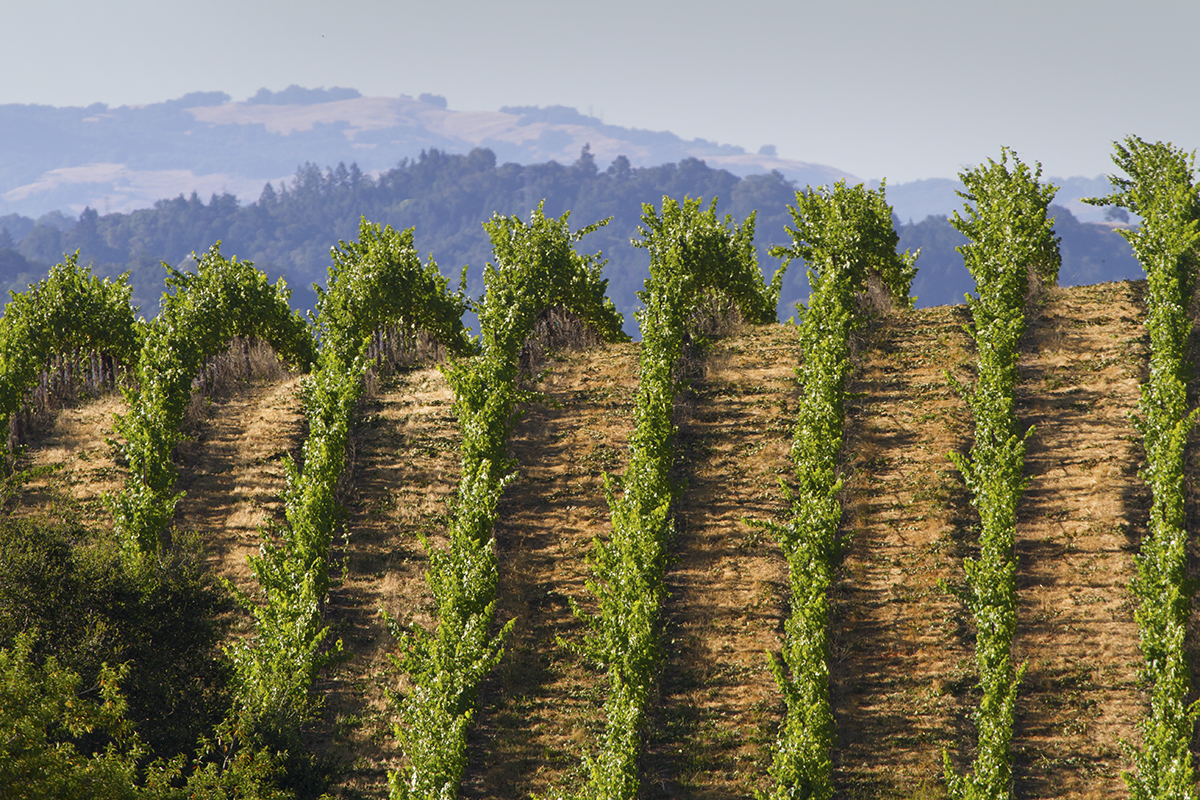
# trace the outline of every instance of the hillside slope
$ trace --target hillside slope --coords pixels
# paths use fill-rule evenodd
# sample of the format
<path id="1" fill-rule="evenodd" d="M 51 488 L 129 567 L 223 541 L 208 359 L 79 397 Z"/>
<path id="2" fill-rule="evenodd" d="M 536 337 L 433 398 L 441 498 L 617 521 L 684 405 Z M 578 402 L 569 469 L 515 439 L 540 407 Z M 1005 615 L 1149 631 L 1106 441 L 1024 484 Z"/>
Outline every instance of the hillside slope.
<path id="1" fill-rule="evenodd" d="M 952 591 L 962 580 L 962 559 L 973 552 L 975 515 L 947 453 L 970 448 L 971 414 L 946 377 L 970 380 L 974 356 L 964 306 L 949 306 L 888 315 L 863 332 L 856 346 L 844 452 L 846 554 L 832 598 L 832 687 L 837 736 L 835 780 L 840 798 L 942 797 L 942 750 L 962 768 L 972 756 L 975 673 L 970 617 Z M 1031 311 L 1021 357 L 1017 415 L 1032 432 L 1016 539 L 1021 606 L 1014 655 L 1028 667 L 1019 698 L 1014 746 L 1016 795 L 1022 798 L 1124 797 L 1122 740 L 1136 743 L 1146 700 L 1136 674 L 1140 658 L 1128 587 L 1149 501 L 1139 477 L 1140 445 L 1130 421 L 1147 361 L 1140 283 L 1111 283 L 1047 291 Z M 777 482 L 791 475 L 788 453 L 796 406 L 794 329 L 768 325 L 727 336 L 689 367 L 693 382 L 678 404 L 677 528 L 664 629 L 665 662 L 643 768 L 644 797 L 734 798 L 763 787 L 781 704 L 766 666 L 765 650 L 777 648 L 787 597 L 786 566 L 776 544 L 746 522 L 785 512 Z M 465 797 L 524 797 L 578 787 L 581 754 L 592 750 L 602 723 L 603 680 L 564 646 L 581 635 L 567 601 L 588 602 L 586 557 L 592 538 L 608 530 L 601 475 L 624 470 L 636 377 L 637 344 L 557 354 L 536 386 L 549 402 L 528 405 L 511 444 L 521 474 L 502 500 L 497 536 L 500 565 L 498 620 L 518 619 L 503 662 L 485 684 L 471 739 Z M 327 748 L 350 766 L 337 789 L 345 797 L 386 797 L 386 770 L 395 764 L 383 687 L 398 685 L 385 659 L 393 644 L 378 609 L 406 622 L 428 623 L 423 536 L 437 548 L 458 473 L 458 433 L 444 376 L 425 366 L 381 382 L 364 407 L 345 496 L 348 536 L 326 613 L 352 658 L 325 675 Z M 294 451 L 304 433 L 291 382 L 253 386 L 219 403 L 184 457 L 181 482 L 188 490 L 180 521 L 210 543 L 213 570 L 240 583 L 255 521 L 278 513 L 279 454 Z M 30 448 L 29 463 L 62 463 L 74 497 L 102 527 L 97 493 L 114 488 L 116 469 L 105 458 L 103 417 L 120 408 L 110 397 L 61 412 L 56 428 Z M 32 486 L 23 503 L 43 503 L 52 493 L 48 483 Z"/>

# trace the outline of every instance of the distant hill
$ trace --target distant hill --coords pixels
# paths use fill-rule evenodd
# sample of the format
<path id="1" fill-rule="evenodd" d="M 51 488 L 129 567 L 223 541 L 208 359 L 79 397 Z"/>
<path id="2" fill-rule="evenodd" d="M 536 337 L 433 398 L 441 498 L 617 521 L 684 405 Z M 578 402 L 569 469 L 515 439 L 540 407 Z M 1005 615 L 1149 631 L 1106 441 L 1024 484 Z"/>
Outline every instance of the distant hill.
<path id="1" fill-rule="evenodd" d="M 0 138 L 0 215 L 15 213 L 35 218 L 53 209 L 80 213 L 88 206 L 104 214 L 150 207 L 158 200 L 196 192 L 203 197 L 228 193 L 245 203 L 256 200 L 266 182 L 278 183 L 304 164 L 356 164 L 363 173 L 376 174 L 432 149 L 462 155 L 480 147 L 492 150 L 498 162 L 572 164 L 586 143 L 602 168 L 623 155 L 633 167 L 649 167 L 694 157 L 739 176 L 777 171 L 800 185 L 829 183 L 850 175 L 835 168 L 776 157 L 769 146 L 752 155 L 741 147 L 698 139 L 687 141 L 672 133 L 618 127 L 566 107 L 505 107 L 497 111 L 452 110 L 443 96 L 362 97 L 354 88 L 312 89 L 293 86 L 278 93 L 263 89 L 245 101 L 235 102 L 224 92 L 196 92 L 174 100 L 142 106 L 55 107 L 32 105 L 0 105 Z"/>
<path id="2" fill-rule="evenodd" d="M 743 177 L 693 158 L 651 167 L 635 167 L 621 155 L 603 170 L 586 147 L 570 163 L 498 164 L 495 152 L 481 148 L 462 156 L 432 149 L 372 178 L 353 165 L 322 169 L 309 162 L 289 180 L 267 186 L 255 202 L 242 203 L 232 194 L 213 195 L 207 203 L 197 194 L 154 202 L 153 206 L 126 213 L 86 211 L 76 220 L 55 211 L 38 219 L 14 214 L 0 215 L 0 289 L 22 290 L 65 253 L 80 249 L 83 263 L 95 263 L 97 273 L 111 276 L 130 270 L 135 301 L 149 318 L 156 313 L 165 275 L 159 261 L 186 268 L 188 255 L 221 240 L 224 253 L 253 261 L 273 277 L 286 276 L 297 308 L 311 308 L 315 300 L 312 284 L 325 284 L 331 245 L 357 237 L 360 216 L 399 228 L 415 227 L 415 241 L 422 254 L 433 254 L 445 274 L 454 278 L 469 264 L 470 292 L 481 293 L 482 266 L 491 258 L 491 247 L 480 224 L 494 213 L 525 215 L 544 198 L 547 213 L 557 216 L 569 210 L 574 227 L 612 216 L 612 223 L 589 236 L 581 245 L 587 252 L 604 251 L 610 294 L 626 317 L 629 333 L 637 331 L 632 314 L 648 271 L 645 253 L 629 245 L 638 230 L 642 203 L 659 204 L 663 196 L 719 198 L 718 212 L 741 220 L 757 210 L 756 241 L 763 270 L 769 276 L 780 263 L 766 253 L 771 245 L 790 243 L 788 203 L 794 203 L 796 184 L 777 172 Z M 964 241 L 941 213 L 898 227 L 901 248 L 922 249 L 913 290 L 922 306 L 957 303 L 975 286 L 955 248 Z M 1126 241 L 1109 225 L 1078 222 L 1067 207 L 1053 207 L 1064 258 L 1061 279 L 1064 286 L 1141 276 Z M 809 292 L 804 267 L 798 263 L 785 275 L 780 314 L 785 319 Z"/>

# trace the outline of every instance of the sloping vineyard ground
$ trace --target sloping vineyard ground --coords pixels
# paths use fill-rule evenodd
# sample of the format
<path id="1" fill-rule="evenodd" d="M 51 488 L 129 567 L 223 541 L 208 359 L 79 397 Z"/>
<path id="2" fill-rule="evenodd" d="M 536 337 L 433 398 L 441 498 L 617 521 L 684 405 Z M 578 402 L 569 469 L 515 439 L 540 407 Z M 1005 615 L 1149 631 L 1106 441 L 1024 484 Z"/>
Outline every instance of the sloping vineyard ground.
<path id="1" fill-rule="evenodd" d="M 836 796 L 847 798 L 942 798 L 941 753 L 947 748 L 960 769 L 972 756 L 975 673 L 969 615 L 942 585 L 962 585 L 962 558 L 972 553 L 974 511 L 947 454 L 971 445 L 971 413 L 947 382 L 946 370 L 969 382 L 974 355 L 964 330 L 965 306 L 892 314 L 861 334 L 847 409 L 843 530 L 851 536 L 832 598 L 832 693 L 837 735 L 834 757 Z M 1136 674 L 1140 659 L 1128 588 L 1150 498 L 1136 473 L 1144 454 L 1129 419 L 1147 363 L 1141 283 L 1118 283 L 1046 291 L 1022 342 L 1017 413 L 1022 424 L 1038 426 L 1027 447 L 1028 484 L 1017 527 L 1019 618 L 1014 657 L 1029 666 L 1018 697 L 1014 743 L 1015 795 L 1024 798 L 1124 797 L 1122 739 L 1136 743 L 1146 700 Z M 742 798 L 763 786 L 781 706 L 763 651 L 777 648 L 787 595 L 785 564 L 772 540 L 743 521 L 786 513 L 776 480 L 790 475 L 789 442 L 796 406 L 794 328 L 748 328 L 715 344 L 679 404 L 677 535 L 664 617 L 666 658 L 643 765 L 645 797 Z M 549 402 L 528 404 L 510 445 L 521 471 L 501 503 L 497 532 L 500 572 L 498 623 L 517 617 L 504 659 L 483 687 L 463 796 L 522 797 L 578 788 L 584 780 L 579 757 L 602 731 L 603 678 L 555 640 L 581 637 L 566 598 L 588 602 L 586 559 L 593 537 L 609 530 L 601 475 L 624 472 L 637 372 L 637 344 L 560 353 L 537 385 Z M 334 793 L 349 798 L 386 797 L 386 771 L 397 763 L 382 686 L 397 684 L 385 657 L 395 646 L 378 611 L 382 606 L 402 621 L 430 624 L 422 533 L 439 547 L 459 469 L 459 435 L 450 390 L 437 368 L 415 368 L 381 381 L 365 405 L 352 447 L 353 470 L 344 491 L 350 539 L 336 549 L 327 618 L 351 657 L 321 677 L 330 754 L 348 767 Z M 214 572 L 248 587 L 244 556 L 258 546 L 257 525 L 282 513 L 283 454 L 298 452 L 305 430 L 294 378 L 245 383 L 217 401 L 180 450 L 181 527 L 199 532 Z M 111 524 L 100 496 L 121 486 L 106 440 L 124 403 L 116 393 L 70 405 L 33 440 L 19 467 L 60 465 L 51 475 L 35 479 L 11 508 L 18 516 L 62 503 L 100 530 Z M 1196 524 L 1200 467 L 1189 450 L 1189 524 Z"/>
<path id="2" fill-rule="evenodd" d="M 113 435 L 113 414 L 125 412 L 126 405 L 120 392 L 112 391 L 95 398 L 82 399 L 58 412 L 52 428 L 31 441 L 26 458 L 19 463 L 20 468 L 49 468 L 54 471 L 31 481 L 16 513 L 23 513 L 43 505 L 57 493 L 56 501 L 68 503 L 86 524 L 100 528 L 111 528 L 111 516 L 103 503 L 103 494 L 121 489 L 123 476 L 112 459 L 112 450 L 105 440 Z"/>
<path id="3" fill-rule="evenodd" d="M 453 395 L 443 375 L 435 366 L 401 371 L 381 381 L 363 405 L 363 415 L 353 435 L 349 487 L 344 491 L 350 535 L 346 547 L 335 546 L 334 567 L 335 582 L 326 611 L 336 639 L 341 638 L 349 658 L 318 683 L 318 690 L 327 694 L 325 715 L 336 743 L 334 755 L 347 770 L 338 789 L 347 797 L 387 797 L 387 770 L 396 768 L 395 754 L 383 686 L 397 686 L 387 658 L 396 646 L 379 611 L 384 608 L 400 622 L 430 625 L 430 600 L 424 577 L 428 555 L 419 538 L 426 535 L 433 547 L 443 546 L 450 499 L 459 480 L 459 429 L 452 410 Z"/>
<path id="4" fill-rule="evenodd" d="M 579 787 L 583 780 L 580 757 L 603 729 L 603 678 L 555 641 L 557 636 L 577 642 L 583 630 L 570 609 L 568 597 L 585 603 L 590 597 L 583 584 L 590 574 L 587 563 L 593 537 L 608 535 L 609 519 L 603 488 L 603 472 L 622 474 L 627 461 L 627 439 L 632 430 L 633 395 L 637 385 L 637 346 L 619 343 L 561 354 L 548 364 L 549 372 L 536 386 L 548 402 L 527 405 L 510 443 L 520 474 L 501 500 L 496 534 L 499 556 L 498 623 L 517 618 L 502 662 L 482 688 L 480 709 L 471 739 L 464 797 L 520 797 Z"/>
<path id="5" fill-rule="evenodd" d="M 282 457 L 288 454 L 297 457 L 306 428 L 298 395 L 298 377 L 275 382 L 257 381 L 241 385 L 226 398 L 214 401 L 205 420 L 195 427 L 194 438 L 179 445 L 176 460 L 180 467 L 178 488 L 187 493 L 179 506 L 178 528 L 199 533 L 211 569 L 246 592 L 255 588 L 245 556 L 257 552 L 261 539 L 259 527 L 282 519 L 283 505 L 280 497 L 286 478 Z"/>
<path id="6" fill-rule="evenodd" d="M 767 533 L 747 524 L 746 519 L 781 518 L 788 510 L 777 481 L 791 473 L 789 451 L 796 410 L 795 368 L 798 362 L 796 331 L 792 326 L 748 327 L 740 334 L 718 341 L 694 370 L 700 373 L 678 403 L 677 420 L 680 427 L 675 475 L 686 487 L 677 503 L 674 561 L 667 574 L 669 598 L 664 612 L 666 657 L 659 710 L 654 715 L 643 791 L 646 798 L 715 798 L 751 796 L 756 788 L 763 788 L 782 702 L 768 667 L 766 651 L 777 648 L 788 589 L 787 567 L 778 545 Z"/>
<path id="7" fill-rule="evenodd" d="M 1119 742 L 1140 742 L 1136 722 L 1146 713 L 1148 701 L 1136 678 L 1140 655 L 1129 585 L 1136 571 L 1132 559 L 1145 528 L 1150 496 L 1137 472 L 1143 457 L 1140 439 L 1128 417 L 1136 409 L 1149 349 L 1143 326 L 1142 283 L 1114 283 L 1049 291 L 1038 311 L 1030 315 L 1030 327 L 1023 344 L 1017 393 L 1017 413 L 1023 423 L 1037 426 L 1027 448 L 1026 471 L 1032 478 L 1019 509 L 1017 533 L 1019 621 L 1014 647 L 1016 660 L 1028 664 L 1017 707 L 1014 753 L 1015 794 L 1024 798 L 1114 797 L 1127 795 L 1119 772 L 1129 766 Z"/>
<path id="8" fill-rule="evenodd" d="M 973 649 L 965 638 L 966 614 L 960 603 L 938 585 L 961 580 L 962 530 L 971 518 L 965 490 L 946 454 L 970 447 L 971 413 L 947 381 L 946 371 L 967 380 L 974 352 L 962 326 L 968 319 L 965 306 L 934 308 L 886 317 L 856 345 L 856 368 L 850 380 L 843 459 L 846 465 L 844 532 L 851 537 L 831 602 L 831 689 L 837 737 L 834 750 L 835 784 L 846 798 L 942 796 L 942 750 L 958 755 L 969 736 L 967 692 L 974 686 Z"/>

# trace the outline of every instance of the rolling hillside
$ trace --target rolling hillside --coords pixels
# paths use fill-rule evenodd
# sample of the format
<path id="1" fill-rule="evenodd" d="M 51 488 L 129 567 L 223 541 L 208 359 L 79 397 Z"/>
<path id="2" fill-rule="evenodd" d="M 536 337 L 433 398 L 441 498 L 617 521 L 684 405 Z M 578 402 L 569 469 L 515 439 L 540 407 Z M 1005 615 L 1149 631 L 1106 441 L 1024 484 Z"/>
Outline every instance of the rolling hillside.
<path id="1" fill-rule="evenodd" d="M 843 454 L 846 554 L 832 598 L 832 678 L 838 798 L 940 798 L 943 749 L 960 768 L 970 760 L 975 684 L 970 616 L 955 595 L 978 522 L 947 453 L 971 446 L 971 415 L 946 376 L 970 380 L 973 355 L 964 306 L 942 306 L 886 315 L 857 339 Z M 1141 282 L 1119 282 L 1044 291 L 1031 308 L 1020 363 L 1018 417 L 1036 428 L 1028 449 L 1029 487 L 1020 506 L 1017 539 L 1020 610 L 1014 656 L 1028 666 L 1017 703 L 1015 795 L 1022 798 L 1124 798 L 1122 741 L 1135 743 L 1146 706 L 1129 584 L 1150 501 L 1137 472 L 1143 455 L 1130 419 L 1148 361 Z M 777 483 L 790 475 L 789 446 L 798 401 L 792 371 L 800 356 L 792 327 L 775 325 L 732 332 L 688 364 L 692 385 L 678 404 L 677 529 L 663 636 L 667 656 L 643 762 L 645 798 L 735 798 L 763 787 L 782 704 L 764 653 L 777 648 L 788 594 L 786 565 L 777 545 L 748 521 L 782 516 L 787 508 Z M 498 620 L 517 619 L 503 662 L 485 682 L 471 740 L 464 797 L 526 797 L 579 788 L 584 777 L 580 757 L 601 729 L 602 678 L 565 646 L 582 635 L 569 601 L 589 602 L 584 587 L 590 541 L 608 530 L 602 475 L 623 472 L 637 378 L 637 343 L 550 354 L 530 383 L 546 400 L 527 407 L 510 444 L 521 471 L 501 502 L 496 538 L 500 565 Z M 423 537 L 437 548 L 460 467 L 452 395 L 440 371 L 425 365 L 379 379 L 365 404 L 352 448 L 353 472 L 343 491 L 347 532 L 325 614 L 351 657 L 324 673 L 325 717 L 309 744 L 343 765 L 336 788 L 342 797 L 386 797 L 386 770 L 396 763 L 384 690 L 396 681 L 386 659 L 393 643 L 378 610 L 417 624 L 428 621 Z M 213 400 L 178 455 L 181 487 L 188 491 L 178 523 L 200 535 L 210 575 L 246 585 L 245 555 L 257 546 L 256 526 L 281 515 L 282 455 L 297 452 L 305 431 L 292 375 L 263 373 Z M 112 395 L 66 408 L 28 450 L 24 466 L 58 466 L 13 501 L 15 514 L 40 514 L 55 502 L 100 531 L 108 525 L 99 493 L 115 488 L 119 473 L 104 441 L 122 404 Z"/>

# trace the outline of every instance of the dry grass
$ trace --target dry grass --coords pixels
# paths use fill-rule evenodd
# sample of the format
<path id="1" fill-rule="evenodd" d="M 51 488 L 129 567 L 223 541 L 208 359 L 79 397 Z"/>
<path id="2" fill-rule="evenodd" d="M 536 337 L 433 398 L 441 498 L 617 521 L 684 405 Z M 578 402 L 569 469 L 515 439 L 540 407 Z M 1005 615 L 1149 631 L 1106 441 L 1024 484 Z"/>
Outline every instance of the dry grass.
<path id="1" fill-rule="evenodd" d="M 126 405 L 120 392 L 112 391 L 93 398 L 82 398 L 60 410 L 44 428 L 31 436 L 27 452 L 17 463 L 17 469 L 40 468 L 53 470 L 28 484 L 13 512 L 18 515 L 32 512 L 52 502 L 62 502 L 86 524 L 98 529 L 111 528 L 111 516 L 104 502 L 104 496 L 119 490 L 123 484 L 123 474 L 116 465 L 112 448 L 107 442 L 113 435 L 113 415 L 126 412 Z"/>
<path id="2" fill-rule="evenodd" d="M 586 560 L 594 537 L 608 535 L 609 521 L 603 490 L 603 472 L 619 473 L 624 470 L 637 372 L 636 345 L 600 345 L 585 351 L 569 351 L 547 362 L 548 372 L 537 386 L 548 402 L 527 407 L 510 443 L 521 474 L 502 499 L 496 533 L 499 558 L 498 620 L 516 619 L 503 662 L 482 687 L 480 709 L 470 743 L 470 759 L 464 797 L 522 797 L 580 786 L 581 753 L 592 750 L 602 724 L 603 679 L 555 641 L 558 636 L 577 641 L 583 630 L 570 611 L 568 597 L 587 603 L 589 596 L 583 584 L 590 574 Z"/>
<path id="3" fill-rule="evenodd" d="M 1129 766 L 1120 744 L 1141 740 L 1135 724 L 1148 709 L 1137 675 L 1140 656 L 1129 585 L 1136 571 L 1132 559 L 1145 526 L 1150 495 L 1137 475 L 1142 449 L 1128 416 L 1136 408 L 1149 346 L 1144 337 L 1141 283 L 1111 283 L 1065 290 L 1048 288 L 1038 311 L 1030 315 L 1029 331 L 1022 345 L 1017 413 L 1023 423 L 1037 426 L 1027 447 L 1026 472 L 1031 481 L 1019 508 L 1017 534 L 1019 621 L 1013 656 L 1028 665 L 1018 702 L 1014 747 L 1015 787 L 1018 796 L 1030 798 L 1107 798 L 1127 795 L 1119 772 Z"/>
<path id="4" fill-rule="evenodd" d="M 423 576 L 428 556 L 419 538 L 426 535 L 434 547 L 442 545 L 449 501 L 459 478 L 459 432 L 451 408 L 453 397 L 443 375 L 434 367 L 405 368 L 379 380 L 374 398 L 364 404 L 353 438 L 354 468 L 345 498 L 347 540 L 334 552 L 334 584 L 326 609 L 334 637 L 342 640 L 349 659 L 331 668 L 318 684 L 327 701 L 323 732 L 329 739 L 323 746 L 346 769 L 337 789 L 345 797 L 387 797 L 387 770 L 397 767 L 385 691 L 398 685 L 386 655 L 394 651 L 394 642 L 379 611 L 383 608 L 403 623 L 430 624 L 430 599 Z"/>
<path id="5" fill-rule="evenodd" d="M 180 466 L 178 488 L 187 493 L 178 506 L 177 527 L 198 533 L 212 571 L 246 592 L 255 588 L 245 556 L 257 552 L 262 539 L 262 527 L 283 521 L 282 492 L 286 478 L 283 459 L 286 454 L 298 458 L 306 429 L 301 402 L 298 396 L 299 378 L 290 378 L 281 381 L 243 384 L 226 390 L 224 400 L 203 400 L 206 420 L 193 422 L 193 437 L 177 446 L 176 463 Z"/>
<path id="6" fill-rule="evenodd" d="M 961 577 L 962 537 L 970 519 L 966 496 L 946 454 L 970 447 L 970 413 L 948 384 L 946 369 L 967 380 L 973 353 L 961 327 L 967 318 L 962 306 L 892 314 L 866 333 L 858 348 L 858 366 L 847 389 L 858 396 L 848 403 L 843 459 L 846 472 L 843 531 L 849 538 L 845 561 L 831 597 L 831 686 L 836 728 L 835 783 L 845 797 L 879 798 L 939 796 L 942 751 L 960 752 L 968 739 L 967 692 L 973 683 L 973 660 L 961 606 L 940 587 Z"/>
<path id="7" fill-rule="evenodd" d="M 675 558 L 667 577 L 669 599 L 664 610 L 664 648 L 667 655 L 644 768 L 643 797 L 746 798 L 763 784 L 781 704 L 767 665 L 766 650 L 777 650 L 788 589 L 786 563 L 776 542 L 747 521 L 779 518 L 787 514 L 778 479 L 790 473 L 789 451 L 797 404 L 794 368 L 798 362 L 795 330 L 787 326 L 748 327 L 715 343 L 697 365 L 692 391 L 679 397 L 676 478 L 684 488 L 676 506 Z"/>

